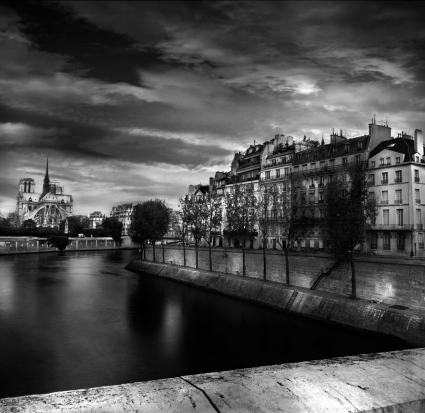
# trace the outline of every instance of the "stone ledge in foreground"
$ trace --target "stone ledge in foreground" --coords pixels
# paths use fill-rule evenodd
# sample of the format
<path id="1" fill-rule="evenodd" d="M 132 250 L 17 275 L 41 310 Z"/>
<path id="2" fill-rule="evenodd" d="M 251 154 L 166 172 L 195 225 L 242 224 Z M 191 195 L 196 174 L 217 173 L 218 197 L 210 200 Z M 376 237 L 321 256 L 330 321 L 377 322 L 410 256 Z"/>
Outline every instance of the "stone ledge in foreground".
<path id="1" fill-rule="evenodd" d="M 303 412 L 317 413 L 322 412 L 425 412 L 425 349 L 401 351 L 355 356 L 325 360 L 280 365 L 187 376 L 169 379 L 113 386 L 4 399 L 0 400 L 0 411 L 19 413 L 46 413 L 101 412 L 105 413 L 138 412 L 204 412 L 274 412 L 281 411 L 294 413 Z"/>

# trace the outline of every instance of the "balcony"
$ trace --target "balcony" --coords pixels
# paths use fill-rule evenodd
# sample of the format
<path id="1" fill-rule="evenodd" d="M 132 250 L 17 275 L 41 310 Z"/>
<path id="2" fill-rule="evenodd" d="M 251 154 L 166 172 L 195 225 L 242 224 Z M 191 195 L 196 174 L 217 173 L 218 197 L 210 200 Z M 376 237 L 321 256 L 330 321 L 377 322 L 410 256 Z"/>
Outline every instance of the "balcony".
<path id="1" fill-rule="evenodd" d="M 418 243 L 418 248 L 420 249 L 424 249 L 424 243 L 422 242 L 423 243 Z"/>
<path id="2" fill-rule="evenodd" d="M 388 205 L 389 201 L 387 200 L 381 200 L 381 204 L 384 205 Z"/>
<path id="3" fill-rule="evenodd" d="M 388 184 L 388 180 L 381 180 L 381 184 Z"/>
<path id="4" fill-rule="evenodd" d="M 415 184 L 416 183 L 420 182 L 420 178 L 419 177 L 415 177 L 414 180 Z"/>
<path id="5" fill-rule="evenodd" d="M 420 204 L 421 204 L 421 199 L 415 199 L 415 203 Z"/>
<path id="6" fill-rule="evenodd" d="M 394 181 L 396 183 L 402 183 L 402 178 L 395 178 Z"/>
<path id="7" fill-rule="evenodd" d="M 397 199 L 393 202 L 396 204 L 402 204 L 403 202 L 403 200 L 401 199 Z"/>
<path id="8" fill-rule="evenodd" d="M 375 225 L 371 225 L 371 229 L 374 230 L 386 230 L 405 231 L 413 231 L 414 229 L 414 225 L 412 224 L 406 224 L 402 225 L 390 224 L 387 225 L 383 224 L 377 224 Z"/>
<path id="9" fill-rule="evenodd" d="M 416 229 L 419 230 L 423 230 L 423 224 L 416 224 Z"/>

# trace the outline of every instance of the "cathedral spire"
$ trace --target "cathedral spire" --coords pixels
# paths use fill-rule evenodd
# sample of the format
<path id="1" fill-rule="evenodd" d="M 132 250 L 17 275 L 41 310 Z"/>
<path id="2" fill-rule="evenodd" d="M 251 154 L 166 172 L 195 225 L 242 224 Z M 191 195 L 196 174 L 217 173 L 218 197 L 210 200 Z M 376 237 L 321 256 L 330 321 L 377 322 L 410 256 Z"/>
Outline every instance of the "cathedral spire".
<path id="1" fill-rule="evenodd" d="M 47 157 L 46 170 L 43 187 L 43 194 L 45 194 L 49 192 L 50 188 L 50 181 L 48 171 L 48 159 Z"/>

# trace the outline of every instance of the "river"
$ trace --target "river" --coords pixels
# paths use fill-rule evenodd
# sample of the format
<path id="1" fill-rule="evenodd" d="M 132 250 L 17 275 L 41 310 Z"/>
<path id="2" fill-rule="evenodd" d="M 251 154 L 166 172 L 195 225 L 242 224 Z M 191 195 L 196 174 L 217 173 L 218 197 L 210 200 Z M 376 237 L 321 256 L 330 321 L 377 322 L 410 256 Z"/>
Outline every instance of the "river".
<path id="1" fill-rule="evenodd" d="M 199 373 L 393 350 L 404 349 L 403 344 L 298 317 L 151 276 L 132 273 L 123 268 L 140 254 L 136 251 L 124 250 L 33 254 L 0 257 L 0 375 L 2 379 L 0 398 L 150 380 Z"/>

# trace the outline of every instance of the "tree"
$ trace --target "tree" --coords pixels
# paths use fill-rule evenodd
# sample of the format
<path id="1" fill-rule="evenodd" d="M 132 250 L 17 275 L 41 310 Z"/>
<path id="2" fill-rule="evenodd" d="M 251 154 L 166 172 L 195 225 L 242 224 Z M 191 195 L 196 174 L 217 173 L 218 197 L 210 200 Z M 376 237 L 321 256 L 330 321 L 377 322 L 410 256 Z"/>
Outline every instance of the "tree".
<path id="1" fill-rule="evenodd" d="M 37 226 L 36 222 L 35 221 L 31 219 L 28 219 L 24 221 L 23 220 L 22 227 L 27 228 L 36 228 Z"/>
<path id="2" fill-rule="evenodd" d="M 261 183 L 258 195 L 258 208 L 260 217 L 259 222 L 262 233 L 263 245 L 262 244 L 263 256 L 263 279 L 266 280 L 267 267 L 266 256 L 266 250 L 267 238 L 270 234 L 271 226 L 271 221 L 274 216 L 275 211 L 274 207 L 277 194 L 277 189 L 276 184 L 266 183 Z"/>
<path id="3" fill-rule="evenodd" d="M 122 237 L 123 226 L 123 223 L 118 220 L 118 218 L 114 217 L 103 218 L 102 225 L 103 229 L 106 231 L 107 235 L 112 237 L 116 244 L 117 246 L 120 242 Z"/>
<path id="4" fill-rule="evenodd" d="M 47 243 L 48 245 L 52 245 L 58 249 L 60 251 L 62 251 L 66 249 L 66 248 L 71 242 L 67 236 L 54 236 L 47 239 Z"/>
<path id="5" fill-rule="evenodd" d="M 62 230 L 65 230 L 65 223 L 67 220 L 68 224 L 68 233 L 72 236 L 78 236 L 78 234 L 83 233 L 83 227 L 81 223 L 81 219 L 80 216 L 70 216 L 60 222 L 60 226 L 58 227 Z"/>
<path id="6" fill-rule="evenodd" d="M 257 199 L 254 193 L 254 187 L 252 183 L 245 184 L 237 184 L 230 188 L 231 193 L 226 193 L 225 204 L 226 202 L 226 226 L 225 235 L 238 238 L 242 241 L 243 269 L 243 276 L 247 275 L 246 274 L 245 253 L 246 241 L 259 234 L 256 231 L 256 225 L 258 221 L 257 204 Z"/>
<path id="7" fill-rule="evenodd" d="M 186 242 L 189 231 L 187 222 L 188 216 L 188 204 L 184 198 L 180 198 L 179 201 L 180 209 L 173 214 L 172 219 L 172 228 L 177 238 L 181 239 L 183 248 L 183 252 L 184 266 L 186 266 L 186 254 L 185 250 L 186 246 Z"/>
<path id="8" fill-rule="evenodd" d="M 370 184 L 367 179 L 366 168 L 360 163 L 353 163 L 344 170 L 336 174 L 332 177 L 332 181 L 327 184 L 325 191 L 325 206 L 324 239 L 325 243 L 334 254 L 338 260 L 350 261 L 351 269 L 352 291 L 351 298 L 356 300 L 356 279 L 354 255 L 354 249 L 366 241 L 366 234 L 371 222 L 375 221 L 377 214 L 376 198 L 373 192 L 369 192 Z"/>
<path id="9" fill-rule="evenodd" d="M 212 245 L 212 239 L 213 233 L 217 232 L 217 228 L 221 226 L 222 220 L 222 215 L 221 202 L 215 197 L 208 193 L 204 197 L 203 201 L 204 205 L 204 217 L 203 224 L 204 222 L 203 235 L 204 239 L 207 241 L 209 249 L 209 268 L 212 272 L 212 253 L 211 249 Z"/>
<path id="10" fill-rule="evenodd" d="M 192 235 L 194 239 L 195 243 L 195 248 L 196 262 L 195 267 L 198 268 L 198 249 L 199 243 L 205 235 L 205 207 L 204 202 L 201 196 L 188 196 L 185 201 L 187 206 L 187 215 L 186 220 L 189 231 Z"/>
<path id="11" fill-rule="evenodd" d="M 161 240 L 168 231 L 169 221 L 169 212 L 163 200 L 156 199 L 143 202 L 142 204 L 138 204 L 134 207 L 129 230 L 129 233 L 133 241 L 141 243 L 145 257 L 145 242 L 151 242 L 153 246 L 153 261 L 155 261 L 155 243 Z"/>
<path id="12" fill-rule="evenodd" d="M 308 221 L 306 218 L 306 212 L 307 206 L 305 196 L 301 193 L 304 189 L 302 176 L 297 174 L 293 174 L 282 182 L 280 191 L 275 198 L 275 202 L 274 206 L 277 219 L 277 226 L 279 233 L 277 239 L 280 246 L 285 254 L 285 258 L 286 286 L 290 285 L 289 250 L 295 246 L 299 239 L 306 235 L 308 228 Z"/>
<path id="13" fill-rule="evenodd" d="M 0 226 L 5 227 L 11 227 L 10 221 L 5 218 L 1 218 L 0 216 Z"/>

